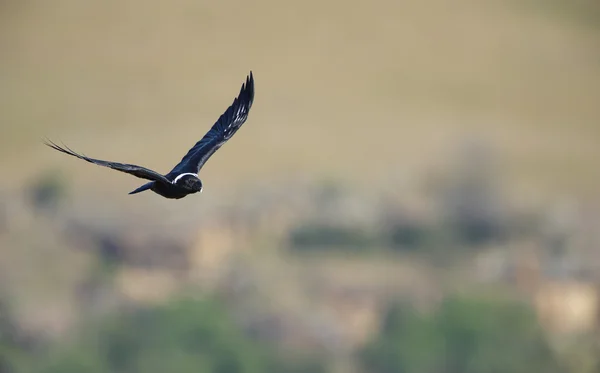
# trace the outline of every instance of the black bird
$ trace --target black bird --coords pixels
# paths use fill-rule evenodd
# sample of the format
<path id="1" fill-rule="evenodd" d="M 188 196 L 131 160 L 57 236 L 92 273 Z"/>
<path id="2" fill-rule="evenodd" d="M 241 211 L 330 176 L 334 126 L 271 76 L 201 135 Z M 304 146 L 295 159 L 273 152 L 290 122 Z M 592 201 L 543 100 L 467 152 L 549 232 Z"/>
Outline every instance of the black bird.
<path id="1" fill-rule="evenodd" d="M 199 171 L 213 154 L 236 133 L 246 120 L 254 99 L 254 79 L 251 71 L 237 97 L 232 104 L 220 117 L 212 127 L 188 152 L 182 159 L 168 174 L 164 175 L 144 167 L 133 165 L 95 159 L 77 153 L 66 146 L 61 147 L 49 140 L 44 141 L 46 145 L 56 150 L 97 165 L 107 167 L 133 175 L 139 178 L 150 180 L 151 181 L 134 190 L 128 194 L 135 194 L 146 190 L 150 190 L 164 197 L 171 199 L 179 199 L 191 194 L 203 191 L 203 185 L 198 176 Z"/>

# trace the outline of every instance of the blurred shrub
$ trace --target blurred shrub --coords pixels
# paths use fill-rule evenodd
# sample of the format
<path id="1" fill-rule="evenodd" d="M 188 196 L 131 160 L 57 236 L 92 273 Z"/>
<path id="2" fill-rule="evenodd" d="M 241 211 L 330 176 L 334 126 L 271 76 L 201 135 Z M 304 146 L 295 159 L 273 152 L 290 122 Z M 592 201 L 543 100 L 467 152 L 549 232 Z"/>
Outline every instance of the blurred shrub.
<path id="1" fill-rule="evenodd" d="M 374 244 L 374 237 L 361 227 L 351 227 L 337 226 L 330 224 L 309 223 L 297 227 L 290 232 L 290 243 L 292 248 L 301 250 L 320 249 L 350 249 L 354 250 L 361 249 L 365 249 Z"/>
<path id="2" fill-rule="evenodd" d="M 16 371 L 14 367 L 15 361 L 17 359 L 19 351 L 14 340 L 14 325 L 12 320 L 4 303 L 0 303 L 0 373 L 11 373 Z"/>
<path id="3" fill-rule="evenodd" d="M 438 199 L 440 215 L 444 224 L 456 243 L 462 246 L 470 247 L 494 241 L 500 241 L 505 239 L 509 233 L 507 229 L 509 218 L 508 203 L 500 189 L 501 181 L 493 153 L 487 144 L 477 142 L 468 142 L 459 148 L 458 155 L 451 166 L 442 174 L 437 176 L 432 185 L 434 197 Z"/>
<path id="4" fill-rule="evenodd" d="M 18 326 L 11 309 L 5 299 L 1 297 L 0 302 L 0 373 L 14 373 L 19 371 L 20 366 L 19 364 L 25 360 L 27 353 L 33 350 L 35 346 L 32 339 L 25 335 Z"/>
<path id="5" fill-rule="evenodd" d="M 360 360 L 366 371 L 376 373 L 496 373 L 563 372 L 538 327 L 533 314 L 523 305 L 515 303 L 464 298 L 453 298 L 443 302 L 437 311 L 430 315 L 423 315 L 416 312 L 408 305 L 396 304 L 389 309 L 378 337 L 360 352 Z"/>
<path id="6" fill-rule="evenodd" d="M 66 193 L 66 185 L 61 175 L 54 172 L 49 172 L 44 174 L 43 174 L 36 180 L 32 182 L 29 192 L 31 200 L 35 208 L 39 208 L 52 209 L 57 207 Z"/>
<path id="7" fill-rule="evenodd" d="M 597 28 L 600 27 L 600 3 L 596 0 L 530 0 L 523 2 L 516 2 L 519 6 L 523 6 L 530 11 L 535 11 L 537 15 L 541 12 L 551 15 L 560 17 L 589 26 Z"/>
<path id="8" fill-rule="evenodd" d="M 505 235 L 505 218 L 499 207 L 501 202 L 498 196 L 489 190 L 487 183 L 478 178 L 466 178 L 446 191 L 444 206 L 446 224 L 450 228 L 458 242 L 467 245 L 475 245 L 503 239 Z"/>
<path id="9" fill-rule="evenodd" d="M 412 250 L 417 249 L 425 245 L 430 235 L 429 231 L 426 227 L 416 223 L 408 221 L 398 221 L 390 228 L 390 240 L 393 247 L 397 249 L 407 249 Z"/>
<path id="10" fill-rule="evenodd" d="M 270 372 L 275 367 L 281 368 L 280 372 L 285 372 L 286 365 L 278 360 L 275 353 L 253 342 L 242 334 L 218 302 L 207 300 L 181 300 L 162 307 L 132 311 L 105 321 L 85 332 L 77 342 L 50 354 L 35 371 L 43 373 L 94 373 L 98 372 L 157 373 L 171 372 L 220 373 L 237 373 Z"/>
<path id="11" fill-rule="evenodd" d="M 418 219 L 407 214 L 402 213 L 399 207 L 397 212 L 386 214 L 380 223 L 382 239 L 389 245 L 391 249 L 398 251 L 419 252 L 425 251 L 430 252 L 433 246 L 440 245 L 442 231 L 443 227 L 438 227 L 434 222 L 422 219 Z"/>
<path id="12" fill-rule="evenodd" d="M 596 373 L 600 372 L 600 335 L 597 330 L 590 330 L 589 333 L 567 336 L 568 337 L 561 336 L 556 342 L 559 352 L 570 372 L 581 373 Z"/>
<path id="13" fill-rule="evenodd" d="M 327 358 L 324 356 L 316 356 L 312 354 L 308 356 L 293 357 L 289 356 L 281 356 L 275 359 L 269 368 L 269 372 L 278 373 L 324 373 L 328 372 Z"/>

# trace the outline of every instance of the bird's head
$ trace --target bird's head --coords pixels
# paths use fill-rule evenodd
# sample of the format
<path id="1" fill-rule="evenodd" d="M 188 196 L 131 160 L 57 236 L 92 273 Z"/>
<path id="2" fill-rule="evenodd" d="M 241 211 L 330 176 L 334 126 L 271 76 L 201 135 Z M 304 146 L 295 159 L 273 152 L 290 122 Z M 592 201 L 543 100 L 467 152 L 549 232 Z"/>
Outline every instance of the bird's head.
<path id="1" fill-rule="evenodd" d="M 174 184 L 182 188 L 188 189 L 194 193 L 198 192 L 202 192 L 203 186 L 201 181 L 196 174 L 190 173 L 185 173 L 187 174 L 182 174 L 178 176 L 174 179 L 173 184 Z"/>

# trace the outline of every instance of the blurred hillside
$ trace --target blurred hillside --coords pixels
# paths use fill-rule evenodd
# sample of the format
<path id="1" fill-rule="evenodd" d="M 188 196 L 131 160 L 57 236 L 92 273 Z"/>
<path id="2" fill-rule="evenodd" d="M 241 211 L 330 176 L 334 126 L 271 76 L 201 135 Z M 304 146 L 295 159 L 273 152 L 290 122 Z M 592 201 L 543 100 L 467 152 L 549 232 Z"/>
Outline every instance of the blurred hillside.
<path id="1" fill-rule="evenodd" d="M 223 1 L 28 1 L 0 0 L 0 166 L 6 175 L 0 182 L 0 373 L 43 372 L 383 372 L 430 373 L 598 372 L 600 351 L 600 193 L 600 5 L 592 0 L 500 0 L 329 2 Z M 67 157 L 40 144 L 46 135 L 92 157 L 138 164 L 166 173 L 209 128 L 232 101 L 250 69 L 256 76 L 256 99 L 247 123 L 203 168 L 204 193 L 174 202 L 150 193 L 126 195 L 143 181 Z"/>

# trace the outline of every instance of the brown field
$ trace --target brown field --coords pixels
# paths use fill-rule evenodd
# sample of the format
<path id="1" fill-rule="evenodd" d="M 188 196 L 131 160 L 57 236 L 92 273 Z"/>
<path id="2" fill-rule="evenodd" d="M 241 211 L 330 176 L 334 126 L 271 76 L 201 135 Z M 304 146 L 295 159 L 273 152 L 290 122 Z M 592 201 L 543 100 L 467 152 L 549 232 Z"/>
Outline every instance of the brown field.
<path id="1" fill-rule="evenodd" d="M 255 74 L 257 90 L 255 105 L 244 129 L 214 157 L 203 171 L 207 192 L 236 189 L 248 183 L 300 175 L 319 178 L 340 178 L 374 189 L 399 178 L 413 181 L 441 164 L 465 136 L 479 136 L 496 148 L 502 177 L 514 190 L 549 196 L 580 194 L 596 197 L 600 182 L 600 32 L 597 2 L 466 0 L 399 1 L 349 2 L 337 0 L 324 1 L 280 2 L 271 0 L 206 2 L 141 0 L 91 2 L 63 1 L 3 1 L 0 5 L 0 126 L 0 154 L 5 186 L 14 188 L 43 169 L 65 170 L 73 183 L 121 196 L 138 185 L 138 181 L 59 155 L 42 146 L 39 139 L 47 135 L 93 157 L 137 163 L 166 172 L 207 129 L 230 103 L 250 68 Z"/>

